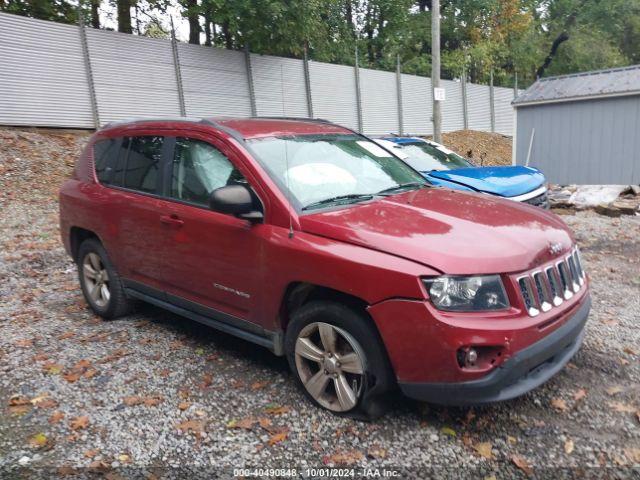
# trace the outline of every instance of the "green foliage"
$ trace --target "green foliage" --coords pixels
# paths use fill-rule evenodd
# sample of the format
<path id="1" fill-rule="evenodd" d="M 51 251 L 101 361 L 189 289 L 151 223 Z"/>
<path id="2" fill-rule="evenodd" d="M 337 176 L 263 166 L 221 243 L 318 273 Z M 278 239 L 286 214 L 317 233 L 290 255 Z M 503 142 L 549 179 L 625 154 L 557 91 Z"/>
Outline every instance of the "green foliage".
<path id="1" fill-rule="evenodd" d="M 399 56 L 403 73 L 430 75 L 431 19 L 431 0 L 103 0 L 103 4 L 111 3 L 112 12 L 117 5 L 131 5 L 136 21 L 135 33 L 164 38 L 168 36 L 169 24 L 166 14 L 168 5 L 180 5 L 193 33 L 189 39 L 195 43 L 205 36 L 207 45 L 235 49 L 250 48 L 252 52 L 301 58 L 306 48 L 312 60 L 353 65 L 357 47 L 361 67 L 394 70 Z M 441 0 L 442 76 L 452 79 L 466 73 L 471 81 L 487 83 L 493 70 L 496 85 L 512 86 L 517 73 L 521 88 L 533 82 L 537 75 L 553 75 L 640 63 L 640 0 Z M 68 23 L 77 22 L 76 3 L 71 0 L 0 0 L 0 9 L 12 13 Z M 101 0 L 79 0 L 87 18 L 91 18 Z"/>

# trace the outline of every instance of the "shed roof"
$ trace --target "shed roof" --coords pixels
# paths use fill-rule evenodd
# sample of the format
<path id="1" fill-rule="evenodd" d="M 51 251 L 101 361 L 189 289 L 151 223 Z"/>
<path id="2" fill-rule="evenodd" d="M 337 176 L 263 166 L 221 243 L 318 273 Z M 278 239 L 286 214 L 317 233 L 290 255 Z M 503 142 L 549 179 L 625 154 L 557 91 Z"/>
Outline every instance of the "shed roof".
<path id="1" fill-rule="evenodd" d="M 604 97 L 640 94 L 640 65 L 628 67 L 586 72 L 560 76 L 543 78 L 538 80 L 512 102 L 515 107 L 523 106 L 531 104 L 557 102 L 564 102 Z"/>

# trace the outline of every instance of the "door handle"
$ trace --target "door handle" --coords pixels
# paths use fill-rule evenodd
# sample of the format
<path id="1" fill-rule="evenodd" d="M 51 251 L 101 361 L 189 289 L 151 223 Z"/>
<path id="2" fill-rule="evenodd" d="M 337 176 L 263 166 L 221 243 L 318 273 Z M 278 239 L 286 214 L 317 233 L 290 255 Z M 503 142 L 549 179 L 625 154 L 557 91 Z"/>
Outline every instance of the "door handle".
<path id="1" fill-rule="evenodd" d="M 177 215 L 173 214 L 169 215 L 164 215 L 160 216 L 160 222 L 164 224 L 176 227 L 181 227 L 184 223 L 184 221 L 180 219 Z"/>

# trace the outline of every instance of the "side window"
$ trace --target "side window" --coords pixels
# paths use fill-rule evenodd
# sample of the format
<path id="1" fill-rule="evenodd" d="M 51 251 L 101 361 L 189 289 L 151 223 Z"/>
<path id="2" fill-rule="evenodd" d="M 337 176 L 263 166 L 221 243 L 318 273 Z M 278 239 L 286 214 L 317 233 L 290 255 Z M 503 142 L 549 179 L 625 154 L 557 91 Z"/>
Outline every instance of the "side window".
<path id="1" fill-rule="evenodd" d="M 126 163 L 130 140 L 129 138 L 123 138 L 119 148 L 115 154 L 117 158 L 116 160 L 114 169 L 110 181 L 110 183 L 115 186 L 122 186 L 123 184 L 124 171 Z"/>
<path id="2" fill-rule="evenodd" d="M 226 156 L 211 144 L 197 140 L 177 137 L 172 169 L 171 197 L 189 202 L 207 206 L 211 192 L 216 189 L 230 184 L 245 183 L 247 182 Z"/>
<path id="3" fill-rule="evenodd" d="M 100 183 L 104 184 L 108 184 L 111 182 L 111 178 L 117 153 L 118 139 L 114 138 L 99 140 L 93 146 L 93 151 L 95 170 L 96 175 Z"/>
<path id="4" fill-rule="evenodd" d="M 124 187 L 148 193 L 155 193 L 157 188 L 157 183 L 161 161 L 163 141 L 163 137 L 149 136 L 147 137 L 134 137 L 130 139 L 130 144 L 126 164 L 126 169 L 124 177 Z"/>

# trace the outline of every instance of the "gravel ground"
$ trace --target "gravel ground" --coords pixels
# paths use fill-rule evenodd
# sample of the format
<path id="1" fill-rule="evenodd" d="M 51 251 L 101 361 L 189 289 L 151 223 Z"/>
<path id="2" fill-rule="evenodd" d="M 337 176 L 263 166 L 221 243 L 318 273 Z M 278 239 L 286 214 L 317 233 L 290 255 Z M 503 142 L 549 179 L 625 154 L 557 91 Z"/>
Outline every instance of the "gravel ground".
<path id="1" fill-rule="evenodd" d="M 588 211 L 563 216 L 576 233 L 592 283 L 593 306 L 584 346 L 565 370 L 536 391 L 514 401 L 476 409 L 458 409 L 429 406 L 397 397 L 392 410 L 383 418 L 369 424 L 331 415 L 311 405 L 297 389 L 284 361 L 263 349 L 154 308 L 141 305 L 134 315 L 112 322 L 103 322 L 88 310 L 78 287 L 76 269 L 59 244 L 55 195 L 57 176 L 50 182 L 35 182 L 32 176 L 51 167 L 42 149 L 60 147 L 58 140 L 34 140 L 43 162 L 39 168 L 21 171 L 17 155 L 30 155 L 15 133 L 3 133 L 0 146 L 0 366 L 0 470 L 18 477 L 103 474 L 110 478 L 162 478 L 192 476 L 232 475 L 230 468 L 292 468 L 342 466 L 362 473 L 361 468 L 403 468 L 399 475 L 410 479 L 431 473 L 442 477 L 499 478 L 580 476 L 622 478 L 640 474 L 640 217 L 607 218 Z"/>

